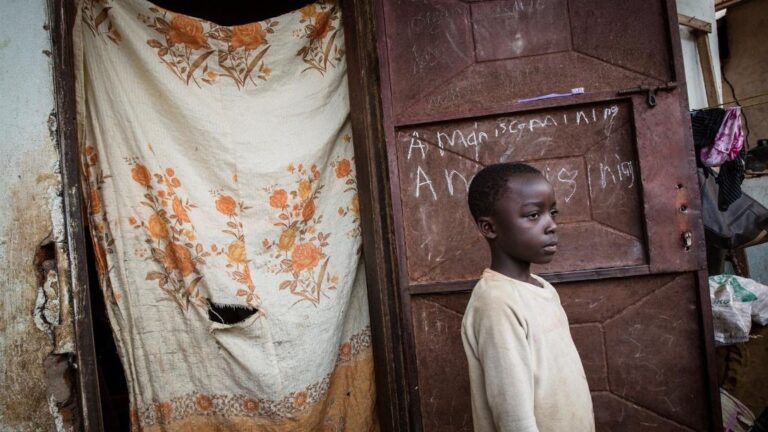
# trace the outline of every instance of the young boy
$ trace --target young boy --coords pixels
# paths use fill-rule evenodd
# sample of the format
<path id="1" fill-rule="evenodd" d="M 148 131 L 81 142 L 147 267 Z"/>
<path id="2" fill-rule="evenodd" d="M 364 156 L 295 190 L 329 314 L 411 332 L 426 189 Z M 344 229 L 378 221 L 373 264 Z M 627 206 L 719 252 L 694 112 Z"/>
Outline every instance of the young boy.
<path id="1" fill-rule="evenodd" d="M 595 431 L 594 419 L 590 393 L 581 361 L 571 337 L 567 319 L 556 291 L 548 282 L 530 272 L 530 263 L 545 264 L 551 261 L 557 249 L 556 205 L 553 187 L 537 169 L 524 164 L 499 164 L 486 167 L 475 176 L 470 185 L 468 198 L 470 210 L 482 235 L 486 238 L 491 252 L 491 266 L 484 273 L 473 291 L 462 322 L 462 338 L 469 365 L 474 432 Z"/>

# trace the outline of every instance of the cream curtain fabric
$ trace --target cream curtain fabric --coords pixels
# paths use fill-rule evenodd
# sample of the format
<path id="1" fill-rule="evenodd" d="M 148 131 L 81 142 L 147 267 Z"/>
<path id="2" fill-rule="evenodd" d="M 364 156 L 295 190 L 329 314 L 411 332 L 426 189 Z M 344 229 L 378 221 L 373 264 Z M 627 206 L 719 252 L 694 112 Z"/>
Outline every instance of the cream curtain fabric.
<path id="1" fill-rule="evenodd" d="M 343 33 L 337 4 L 322 1 L 276 18 L 231 28 L 158 8 L 145 0 L 82 0 L 75 29 L 78 114 L 83 170 L 97 268 L 129 386 L 133 430 L 365 431 L 376 429 L 370 332 L 360 245 L 359 213 L 350 126 Z M 231 325 L 209 319 L 210 304 L 223 308 L 248 308 L 254 315 Z"/>

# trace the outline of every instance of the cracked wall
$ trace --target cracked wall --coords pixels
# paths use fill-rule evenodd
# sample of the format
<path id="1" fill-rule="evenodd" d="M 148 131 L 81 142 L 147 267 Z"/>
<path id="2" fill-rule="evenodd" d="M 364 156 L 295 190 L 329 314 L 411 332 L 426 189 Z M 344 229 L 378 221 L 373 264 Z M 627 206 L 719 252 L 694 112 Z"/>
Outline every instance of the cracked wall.
<path id="1" fill-rule="evenodd" d="M 54 430 L 71 430 L 76 412 L 76 396 L 71 371 L 73 345 L 67 272 L 58 152 L 55 142 L 55 122 L 50 51 L 51 45 L 46 0 L 5 0 L 0 18 L 0 155 L 0 196 L 4 201 L 0 208 L 0 362 L 3 366 L 0 376 L 0 430 L 27 431 Z"/>

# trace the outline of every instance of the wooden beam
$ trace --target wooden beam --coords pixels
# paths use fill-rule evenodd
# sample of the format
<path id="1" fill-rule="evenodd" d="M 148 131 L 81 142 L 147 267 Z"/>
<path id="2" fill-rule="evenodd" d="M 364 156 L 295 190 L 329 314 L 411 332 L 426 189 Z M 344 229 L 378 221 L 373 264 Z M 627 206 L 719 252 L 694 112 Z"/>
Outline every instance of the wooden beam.
<path id="1" fill-rule="evenodd" d="M 678 14 L 678 24 L 691 28 L 691 29 L 707 33 L 712 33 L 712 23 L 693 17 L 681 14 Z"/>
<path id="2" fill-rule="evenodd" d="M 716 0 L 715 3 L 715 10 L 718 11 L 735 5 L 743 1 L 744 0 Z"/>
<path id="3" fill-rule="evenodd" d="M 696 42 L 697 51 L 700 62 L 706 93 L 708 106 L 715 106 L 719 103 L 717 96 L 713 65 L 709 49 L 708 34 L 701 31 L 695 31 L 694 35 Z"/>

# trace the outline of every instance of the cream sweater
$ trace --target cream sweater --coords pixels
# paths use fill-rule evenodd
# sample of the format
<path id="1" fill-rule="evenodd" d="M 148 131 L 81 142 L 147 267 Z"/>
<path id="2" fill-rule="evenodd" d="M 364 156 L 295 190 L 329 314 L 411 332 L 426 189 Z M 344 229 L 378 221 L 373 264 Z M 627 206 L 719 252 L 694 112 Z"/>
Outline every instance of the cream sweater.
<path id="1" fill-rule="evenodd" d="M 462 322 L 462 338 L 469 365 L 474 432 L 595 431 L 591 397 L 581 361 L 570 334 L 567 318 L 554 287 L 536 275 L 532 276 L 542 284 L 543 288 L 513 279 L 487 269 L 473 291 Z"/>

